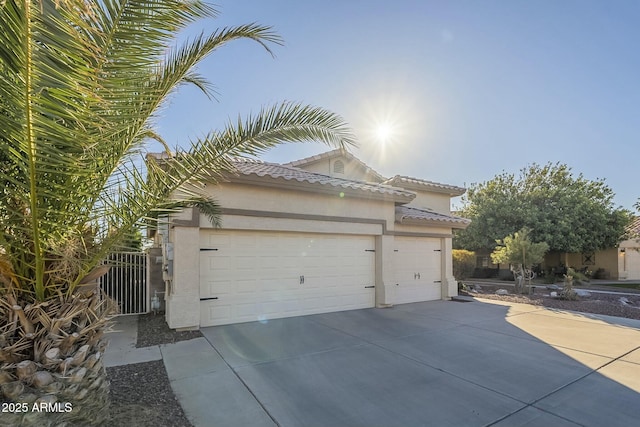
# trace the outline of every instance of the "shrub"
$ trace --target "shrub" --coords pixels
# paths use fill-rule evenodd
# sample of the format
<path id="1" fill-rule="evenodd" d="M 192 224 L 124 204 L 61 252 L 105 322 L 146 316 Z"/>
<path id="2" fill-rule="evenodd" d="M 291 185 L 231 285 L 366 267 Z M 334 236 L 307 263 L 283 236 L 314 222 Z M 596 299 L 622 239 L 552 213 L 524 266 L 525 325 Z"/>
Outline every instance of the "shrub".
<path id="1" fill-rule="evenodd" d="M 453 266 L 453 274 L 457 281 L 466 279 L 470 277 L 474 271 L 476 263 L 476 257 L 474 252 L 465 250 L 452 250 Z"/>

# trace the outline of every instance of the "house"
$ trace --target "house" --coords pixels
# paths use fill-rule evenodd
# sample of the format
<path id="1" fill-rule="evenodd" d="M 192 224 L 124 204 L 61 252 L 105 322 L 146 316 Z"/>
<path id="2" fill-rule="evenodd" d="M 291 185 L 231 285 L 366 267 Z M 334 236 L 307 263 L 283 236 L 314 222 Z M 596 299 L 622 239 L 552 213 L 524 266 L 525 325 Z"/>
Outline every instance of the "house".
<path id="1" fill-rule="evenodd" d="M 576 269 L 589 271 L 593 279 L 630 280 L 640 280 L 640 238 L 640 218 L 635 218 L 626 229 L 626 235 L 630 237 L 622 241 L 615 247 L 590 252 L 578 253 L 549 253 L 545 258 L 544 266 L 569 266 Z"/>
<path id="2" fill-rule="evenodd" d="M 203 190 L 222 205 L 222 228 L 216 228 L 196 209 L 187 209 L 172 215 L 161 225 L 157 235 L 163 254 L 167 322 L 171 328 L 193 328 L 345 310 L 389 306 L 406 303 L 449 298 L 457 294 L 457 283 L 452 275 L 451 247 L 452 229 L 466 227 L 470 221 L 450 214 L 450 198 L 464 194 L 464 188 L 403 176 L 385 178 L 347 151 L 339 149 L 285 164 L 240 159 L 233 162 L 236 171 L 225 175 L 217 184 L 206 185 Z M 149 155 L 150 161 L 166 161 L 167 155 Z"/>
<path id="3" fill-rule="evenodd" d="M 633 280 L 640 281 L 640 217 L 635 217 L 627 229 L 627 233 L 630 237 L 620 243 L 616 251 L 616 255 L 618 267 L 618 278 L 622 280 Z"/>

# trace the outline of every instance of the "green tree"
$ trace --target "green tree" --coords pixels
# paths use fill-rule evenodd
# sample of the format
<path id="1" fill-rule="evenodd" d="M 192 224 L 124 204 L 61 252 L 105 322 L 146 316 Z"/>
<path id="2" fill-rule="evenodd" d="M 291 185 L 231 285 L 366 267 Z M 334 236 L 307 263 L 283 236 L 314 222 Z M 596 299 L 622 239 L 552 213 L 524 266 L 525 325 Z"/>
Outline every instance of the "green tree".
<path id="1" fill-rule="evenodd" d="M 511 264 L 516 280 L 516 291 L 522 291 L 524 279 L 529 282 L 533 277 L 531 270 L 533 266 L 541 262 L 549 248 L 547 242 L 534 243 L 531 239 L 531 230 L 524 228 L 511 235 L 507 236 L 502 240 L 497 241 L 498 245 L 491 255 L 492 261 L 496 264 Z"/>
<path id="2" fill-rule="evenodd" d="M 465 196 L 459 215 L 473 220 L 467 229 L 457 231 L 454 241 L 456 247 L 470 250 L 493 249 L 496 245 L 496 241 L 525 227 L 531 228 L 531 237 L 534 241 L 547 242 L 551 251 L 566 252 L 581 252 L 594 251 L 615 246 L 619 241 L 630 218 L 629 212 L 620 208 L 615 208 L 613 203 L 614 193 L 602 180 L 588 180 L 581 175 L 575 176 L 567 165 L 549 163 L 543 166 L 535 164 L 521 170 L 519 176 L 503 173 L 484 183 L 471 185 Z"/>
<path id="3" fill-rule="evenodd" d="M 0 382 L 3 401 L 58 401 L 72 403 L 73 411 L 66 413 L 1 414 L 7 425 L 100 425 L 107 415 L 108 382 L 99 356 L 105 347 L 102 336 L 110 310 L 90 283 L 105 272 L 99 264 L 110 251 L 126 243 L 147 218 L 182 207 L 197 206 L 214 220 L 219 210 L 214 200 L 203 198 L 197 191 L 204 181 L 213 181 L 216 173 L 230 168 L 229 157 L 255 155 L 282 142 L 312 140 L 342 147 L 354 143 L 342 118 L 320 108 L 286 102 L 263 110 L 194 141 L 179 157 L 180 161 L 168 162 L 161 167 L 152 162 L 143 170 L 145 145 L 151 140 L 163 141 L 152 125 L 171 95 L 184 84 L 196 85 L 206 96 L 212 96 L 212 84 L 196 70 L 198 62 L 233 39 L 252 39 L 267 50 L 282 41 L 270 28 L 255 24 L 219 29 L 177 44 L 177 35 L 194 21 L 215 17 L 217 12 L 201 0 L 7 0 L 0 3 L 0 181 L 2 185 L 0 205 Z M 181 199 L 168 200 L 180 188 Z"/>

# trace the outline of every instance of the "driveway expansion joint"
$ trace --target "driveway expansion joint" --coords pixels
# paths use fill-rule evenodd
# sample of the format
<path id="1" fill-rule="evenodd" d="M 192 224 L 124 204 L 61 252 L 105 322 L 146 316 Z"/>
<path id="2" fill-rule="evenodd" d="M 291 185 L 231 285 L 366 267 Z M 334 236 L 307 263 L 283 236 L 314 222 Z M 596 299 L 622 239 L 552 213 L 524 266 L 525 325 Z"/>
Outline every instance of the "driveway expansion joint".
<path id="1" fill-rule="evenodd" d="M 210 340 L 205 336 L 205 339 L 216 353 L 219 355 L 225 364 L 239 381 L 243 386 L 255 400 L 265 413 L 273 422 L 277 427 L 281 427 L 280 423 L 276 419 L 270 412 L 259 398 L 238 373 L 227 361 L 220 352 Z"/>

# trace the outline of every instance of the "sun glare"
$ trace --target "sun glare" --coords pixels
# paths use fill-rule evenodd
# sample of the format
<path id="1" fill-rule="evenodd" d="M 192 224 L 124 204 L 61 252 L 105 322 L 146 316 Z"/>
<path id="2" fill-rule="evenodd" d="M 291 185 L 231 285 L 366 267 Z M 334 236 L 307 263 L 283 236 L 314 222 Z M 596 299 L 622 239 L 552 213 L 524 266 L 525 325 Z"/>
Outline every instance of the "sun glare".
<path id="1" fill-rule="evenodd" d="M 394 135 L 393 127 L 388 123 L 380 123 L 375 130 L 376 139 L 381 143 L 385 143 L 389 141 Z"/>

